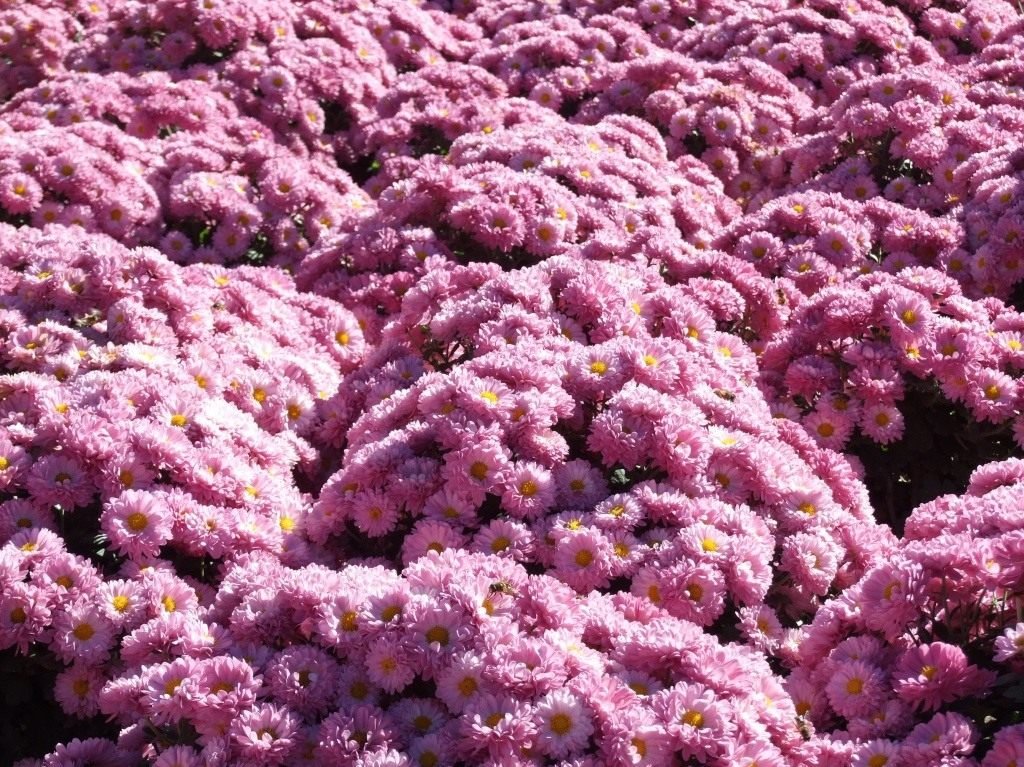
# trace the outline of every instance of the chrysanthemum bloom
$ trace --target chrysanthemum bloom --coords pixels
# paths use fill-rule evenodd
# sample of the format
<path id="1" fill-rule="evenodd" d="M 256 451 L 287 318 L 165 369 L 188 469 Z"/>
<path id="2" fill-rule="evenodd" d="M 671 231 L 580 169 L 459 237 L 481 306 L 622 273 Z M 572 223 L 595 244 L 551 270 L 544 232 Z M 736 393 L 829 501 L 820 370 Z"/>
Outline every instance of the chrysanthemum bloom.
<path id="1" fill-rule="evenodd" d="M 995 640 L 994 647 L 994 660 L 1001 662 L 1024 657 L 1024 623 L 1019 623 L 1014 626 L 1006 629 L 1004 633 Z"/>
<path id="2" fill-rule="evenodd" d="M 402 639 L 385 635 L 375 640 L 367 653 L 365 662 L 369 678 L 386 692 L 391 693 L 399 692 L 411 683 L 417 674 L 413 668 L 410 648 L 403 643 Z"/>
<path id="3" fill-rule="evenodd" d="M 159 723 L 176 723 L 186 716 L 194 712 L 194 704 L 186 694 L 187 685 L 183 687 L 188 679 L 190 683 L 200 663 L 193 658 L 183 657 L 168 663 L 155 664 L 144 669 L 141 702 L 147 715 Z"/>
<path id="4" fill-rule="evenodd" d="M 98 666 L 76 663 L 58 674 L 55 682 L 54 691 L 55 698 L 65 713 L 71 716 L 86 718 L 93 716 L 99 712 L 98 700 L 100 691 L 107 680 Z"/>
<path id="5" fill-rule="evenodd" d="M 993 675 L 969 663 L 962 649 L 939 641 L 911 648 L 902 654 L 894 666 L 892 679 L 893 687 L 900 698 L 925 710 L 936 710 L 943 704 L 964 697 L 978 695 L 994 681 Z"/>
<path id="6" fill-rule="evenodd" d="M 171 519 L 164 503 L 156 496 L 146 491 L 128 490 L 119 496 L 111 499 L 105 504 L 101 519 L 101 526 L 109 538 L 113 548 L 126 556 L 134 559 L 147 556 L 156 556 L 162 547 L 172 536 Z"/>
<path id="7" fill-rule="evenodd" d="M 1024 725 L 1005 726 L 996 733 L 991 748 L 981 763 L 981 767 L 1012 767 L 1016 765 L 1024 764 Z"/>
<path id="8" fill-rule="evenodd" d="M 860 660 L 838 662 L 825 690 L 833 709 L 843 717 L 852 718 L 866 715 L 876 709 L 882 703 L 888 691 L 884 672 L 876 666 Z"/>
<path id="9" fill-rule="evenodd" d="M 539 464 L 532 462 L 516 462 L 508 471 L 503 481 L 502 506 L 510 515 L 520 519 L 532 519 L 549 510 L 554 504 L 556 493 L 556 485 L 550 471 Z"/>
<path id="10" fill-rule="evenodd" d="M 153 767 L 201 767 L 202 763 L 202 759 L 200 755 L 193 747 L 185 745 L 177 745 L 166 749 L 160 753 L 153 762 Z"/>
<path id="11" fill-rule="evenodd" d="M 303 716 L 314 717 L 332 708 L 334 695 L 339 679 L 338 662 L 321 648 L 303 645 L 284 649 L 276 654 L 267 664 L 264 676 L 268 689 L 275 699 Z"/>
<path id="12" fill-rule="evenodd" d="M 924 589 L 923 572 L 919 564 L 903 561 L 881 565 L 866 576 L 861 585 L 861 603 L 865 622 L 869 628 L 883 632 L 890 640 L 902 634 L 909 622 L 917 617 Z"/>
<path id="13" fill-rule="evenodd" d="M 281 764 L 298 744 L 295 738 L 299 723 L 295 715 L 286 708 L 268 704 L 258 704 L 253 708 L 244 710 L 231 722 L 229 733 L 240 760 L 247 764 L 272 766 Z"/>
<path id="14" fill-rule="evenodd" d="M 85 663 L 98 663 L 106 660 L 114 641 L 114 630 L 103 614 L 101 609 L 88 598 L 84 598 L 54 616 L 52 650 L 58 657 L 67 662 L 78 660 Z"/>
<path id="15" fill-rule="evenodd" d="M 925 765 L 960 762 L 973 751 L 978 738 L 977 730 L 968 718 L 955 712 L 936 713 L 929 721 L 916 725 L 904 739 L 901 751 L 901 761 L 906 764 Z"/>
<path id="16" fill-rule="evenodd" d="M 529 704 L 517 701 L 505 695 L 494 695 L 485 693 L 468 703 L 462 715 L 458 732 L 462 736 L 457 742 L 457 749 L 467 756 L 485 754 L 498 763 L 509 763 L 536 746 L 537 730 Z"/>
<path id="17" fill-rule="evenodd" d="M 467 703 L 483 692 L 490 685 L 484 681 L 485 659 L 475 652 L 469 651 L 455 654 L 449 665 L 437 675 L 437 695 L 453 714 L 459 713 Z"/>
<path id="18" fill-rule="evenodd" d="M 859 745 L 854 756 L 852 763 L 853 767 L 886 767 L 891 764 L 896 764 L 896 760 L 900 752 L 900 744 L 895 741 L 886 739 L 875 739 Z"/>
<path id="19" fill-rule="evenodd" d="M 385 493 L 377 490 L 358 491 L 354 496 L 352 502 L 352 518 L 355 525 L 361 532 L 371 537 L 379 537 L 385 535 L 394 528 L 398 521 L 399 509 L 394 500 Z"/>
<path id="20" fill-rule="evenodd" d="M 254 674 L 252 667 L 241 659 L 222 656 L 200 661 L 192 675 L 193 682 L 187 687 L 186 693 L 196 710 L 196 718 L 218 724 L 225 722 L 254 703 L 258 692 L 262 685 L 262 680 Z"/>
<path id="21" fill-rule="evenodd" d="M 674 747 L 682 752 L 686 758 L 696 758 L 701 761 L 718 754 L 734 731 L 736 725 L 730 720 L 728 707 L 724 702 L 717 699 L 713 691 L 699 684 L 680 683 L 652 696 L 651 706 L 673 740 Z"/>
<path id="22" fill-rule="evenodd" d="M 886 403 L 874 403 L 865 405 L 861 414 L 860 423 L 861 431 L 872 440 L 880 444 L 888 444 L 898 440 L 903 436 L 904 426 L 903 414 L 893 405 Z"/>
<path id="23" fill-rule="evenodd" d="M 538 701 L 533 713 L 537 731 L 538 749 L 556 758 L 564 758 L 581 750 L 593 732 L 592 716 L 581 700 L 566 689 L 560 689 L 548 693 Z"/>

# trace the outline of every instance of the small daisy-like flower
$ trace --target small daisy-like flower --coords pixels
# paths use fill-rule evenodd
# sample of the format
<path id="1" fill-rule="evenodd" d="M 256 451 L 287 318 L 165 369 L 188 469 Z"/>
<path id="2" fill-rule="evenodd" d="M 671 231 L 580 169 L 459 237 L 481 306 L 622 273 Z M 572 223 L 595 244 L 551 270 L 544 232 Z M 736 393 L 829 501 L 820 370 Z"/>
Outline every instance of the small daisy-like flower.
<path id="1" fill-rule="evenodd" d="M 256 704 L 253 708 L 244 710 L 231 722 L 229 733 L 241 759 L 247 764 L 275 765 L 283 762 L 299 743 L 295 737 L 300 722 L 288 709 L 270 704 Z"/>
<path id="2" fill-rule="evenodd" d="M 399 509 L 393 500 L 386 494 L 378 490 L 369 490 L 356 492 L 352 500 L 352 516 L 355 526 L 362 532 L 371 537 L 379 537 L 385 535 L 393 529 L 398 521 Z"/>
<path id="3" fill-rule="evenodd" d="M 1013 659 L 1024 658 L 1024 623 L 1018 623 L 1013 627 L 1009 628 L 999 637 L 994 642 L 994 661 L 1003 662 Z"/>
<path id="4" fill-rule="evenodd" d="M 902 654 L 894 666 L 892 679 L 893 687 L 900 698 L 925 710 L 936 710 L 943 704 L 960 698 L 979 694 L 994 678 L 969 662 L 961 647 L 939 642 L 934 642 L 913 647 Z"/>
<path id="5" fill-rule="evenodd" d="M 489 683 L 484 682 L 485 660 L 474 652 L 465 652 L 454 655 L 451 662 L 437 677 L 437 696 L 453 714 L 460 712 L 467 703 L 486 689 Z"/>
<path id="6" fill-rule="evenodd" d="M 367 654 L 365 662 L 369 678 L 384 691 L 390 693 L 398 693 L 414 680 L 416 673 L 409 661 L 409 652 L 401 640 L 386 635 L 374 641 Z M 447 628 L 442 625 L 441 630 L 446 632 Z M 435 630 L 435 637 L 440 634 Z"/>
<path id="7" fill-rule="evenodd" d="M 849 719 L 854 717 L 865 716 L 876 710 L 887 692 L 884 673 L 878 667 L 863 661 L 854 660 L 838 663 L 826 688 L 826 693 L 833 708 L 838 714 Z"/>
<path id="8" fill-rule="evenodd" d="M 113 548 L 128 557 L 135 558 L 158 555 L 161 547 L 172 537 L 171 519 L 166 506 L 153 494 L 145 491 L 127 490 L 106 503 L 101 518 L 101 527 L 109 538 Z"/>
<path id="9" fill-rule="evenodd" d="M 875 739 L 862 744 L 858 748 L 853 758 L 852 767 L 886 767 L 890 764 L 894 764 L 900 750 L 899 743 L 886 739 Z"/>
<path id="10" fill-rule="evenodd" d="M 584 528 L 579 530 L 560 536 L 555 555 L 555 575 L 578 591 L 587 592 L 607 585 L 610 568 L 610 560 L 609 541 L 598 529 Z"/>
<path id="11" fill-rule="evenodd" d="M 560 689 L 549 692 L 539 700 L 534 710 L 534 720 L 537 728 L 539 749 L 548 755 L 558 758 L 564 758 L 583 749 L 594 730 L 591 715 L 580 699 L 566 689 Z"/>
<path id="12" fill-rule="evenodd" d="M 517 462 L 507 473 L 503 481 L 502 508 L 514 517 L 522 519 L 531 519 L 551 509 L 556 497 L 556 486 L 550 471 L 535 462 Z"/>
<path id="13" fill-rule="evenodd" d="M 106 681 L 105 677 L 98 667 L 79 663 L 75 663 L 57 675 L 54 688 L 55 698 L 65 713 L 71 716 L 85 718 L 96 715 L 99 711 L 98 699 L 99 693 Z"/>
<path id="14" fill-rule="evenodd" d="M 821 446 L 838 450 L 842 450 L 852 433 L 854 424 L 851 419 L 839 412 L 830 412 L 820 409 L 805 416 L 803 420 L 803 425 L 811 435 Z"/>
<path id="15" fill-rule="evenodd" d="M 93 664 L 105 661 L 109 656 L 110 649 L 114 641 L 114 633 L 113 628 L 103 615 L 100 608 L 88 601 L 83 600 L 71 606 L 66 612 L 59 612 L 54 616 L 53 633 L 53 640 L 50 646 L 56 656 L 66 662 L 76 661 Z"/>
<path id="16" fill-rule="evenodd" d="M 675 746 L 687 758 L 695 757 L 702 762 L 719 751 L 729 739 L 734 727 L 726 716 L 713 692 L 702 685 L 682 682 L 651 697 L 652 707 L 659 719 L 663 723 Z"/>
<path id="17" fill-rule="evenodd" d="M 876 403 L 865 406 L 862 412 L 860 420 L 861 431 L 874 441 L 880 444 L 888 444 L 901 438 L 904 430 L 904 421 L 902 413 L 895 406 L 885 403 Z"/>

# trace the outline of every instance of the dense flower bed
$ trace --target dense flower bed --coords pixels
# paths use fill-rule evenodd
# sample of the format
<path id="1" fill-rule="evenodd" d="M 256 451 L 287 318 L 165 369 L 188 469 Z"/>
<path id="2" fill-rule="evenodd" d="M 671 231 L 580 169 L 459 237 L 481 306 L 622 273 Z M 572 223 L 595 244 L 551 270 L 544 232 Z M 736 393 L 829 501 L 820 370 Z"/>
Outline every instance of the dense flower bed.
<path id="1" fill-rule="evenodd" d="M 297 767 L 617 767 L 621 765 L 739 767 L 1007 767 L 1024 763 L 1024 391 L 1024 9 L 1006 0 L 505 1 L 487 0 L 39 0 L 0 8 L 0 689 L 0 754 L 18 767 Z"/>

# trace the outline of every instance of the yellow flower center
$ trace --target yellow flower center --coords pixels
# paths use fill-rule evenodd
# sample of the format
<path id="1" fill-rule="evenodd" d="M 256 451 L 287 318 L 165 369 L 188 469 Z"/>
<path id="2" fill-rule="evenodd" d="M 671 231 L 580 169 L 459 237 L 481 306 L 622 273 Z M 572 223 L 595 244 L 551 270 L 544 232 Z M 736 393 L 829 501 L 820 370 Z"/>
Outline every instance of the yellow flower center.
<path id="1" fill-rule="evenodd" d="M 572 728 L 572 719 L 568 714 L 560 712 L 554 715 L 549 721 L 550 727 L 553 732 L 558 735 L 563 736 L 570 732 Z"/>
<path id="2" fill-rule="evenodd" d="M 848 693 L 852 695 L 856 695 L 861 693 L 864 685 L 863 680 L 858 677 L 852 677 L 847 681 L 845 688 Z"/>
<path id="3" fill-rule="evenodd" d="M 537 493 L 538 489 L 537 484 L 531 480 L 526 480 L 519 485 L 519 490 L 520 494 L 526 497 L 532 497 Z"/>
<path id="4" fill-rule="evenodd" d="M 475 479 L 479 481 L 485 480 L 488 476 L 489 468 L 483 461 L 476 461 L 471 464 L 469 474 Z"/>
<path id="5" fill-rule="evenodd" d="M 478 688 L 478 684 L 475 678 L 467 676 L 458 682 L 457 687 L 459 691 L 463 696 L 468 697 L 475 693 Z"/>
<path id="6" fill-rule="evenodd" d="M 148 519 L 146 515 L 140 512 L 135 512 L 127 517 L 126 522 L 127 526 L 132 532 L 137 533 L 142 532 L 148 525 Z"/>
<path id="7" fill-rule="evenodd" d="M 186 426 L 188 422 L 186 416 L 180 413 L 174 413 L 170 418 L 170 424 L 175 427 L 181 428 Z"/>
<path id="8" fill-rule="evenodd" d="M 128 596 L 121 594 L 113 596 L 112 601 L 112 605 L 117 612 L 122 614 L 126 611 L 130 604 L 130 600 Z"/>
<path id="9" fill-rule="evenodd" d="M 587 567 L 593 562 L 594 556 L 592 552 L 586 549 L 582 549 L 577 552 L 574 558 L 575 563 L 580 567 Z"/>
<path id="10" fill-rule="evenodd" d="M 446 647 L 449 642 L 449 632 L 444 626 L 435 626 L 428 630 L 425 635 L 428 643 L 436 643 Z"/>
<path id="11" fill-rule="evenodd" d="M 701 712 L 692 709 L 686 711 L 681 718 L 681 722 L 696 728 L 702 727 L 704 723 L 704 718 Z"/>
<path id="12" fill-rule="evenodd" d="M 95 635 L 95 630 L 89 623 L 83 623 L 78 625 L 73 629 L 72 634 L 81 641 L 87 641 Z"/>
<path id="13" fill-rule="evenodd" d="M 27 619 L 27 615 L 25 611 L 22 607 L 18 606 L 18 607 L 13 608 L 9 614 L 10 621 L 14 624 L 23 624 Z"/>
<path id="14" fill-rule="evenodd" d="M 592 373 L 596 375 L 604 375 L 607 370 L 607 365 L 604 361 L 597 360 L 590 364 L 589 368 Z"/>

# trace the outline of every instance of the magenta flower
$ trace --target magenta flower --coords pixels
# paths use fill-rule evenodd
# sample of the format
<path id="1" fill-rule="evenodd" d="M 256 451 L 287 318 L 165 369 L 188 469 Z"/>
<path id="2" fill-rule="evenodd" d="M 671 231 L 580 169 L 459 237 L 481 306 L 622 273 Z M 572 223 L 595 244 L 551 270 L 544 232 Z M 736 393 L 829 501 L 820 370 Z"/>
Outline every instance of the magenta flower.
<path id="1" fill-rule="evenodd" d="M 127 490 L 120 495 L 108 501 L 104 508 L 101 523 L 114 549 L 133 559 L 158 555 L 161 546 L 171 538 L 172 532 L 170 516 L 161 499 L 149 492 L 133 490 Z"/>

